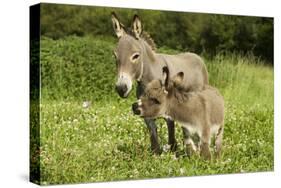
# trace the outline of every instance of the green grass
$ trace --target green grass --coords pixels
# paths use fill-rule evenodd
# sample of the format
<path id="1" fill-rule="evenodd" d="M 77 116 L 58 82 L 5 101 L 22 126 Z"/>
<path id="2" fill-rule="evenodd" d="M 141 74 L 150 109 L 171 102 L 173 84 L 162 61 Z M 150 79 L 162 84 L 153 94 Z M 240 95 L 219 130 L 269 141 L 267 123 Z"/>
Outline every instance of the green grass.
<path id="1" fill-rule="evenodd" d="M 114 90 L 114 86 L 116 70 L 111 51 L 114 47 L 114 41 L 108 39 L 72 37 L 56 41 L 45 38 L 41 40 L 42 82 L 41 103 L 40 148 L 31 147 L 40 157 L 40 165 L 41 175 L 39 183 L 44 184 L 54 184 L 88 182 L 168 177 L 234 173 L 246 172 L 271 171 L 274 165 L 273 138 L 273 68 L 266 66 L 259 60 L 250 56 L 229 55 L 225 56 L 219 55 L 213 60 L 205 60 L 209 73 L 211 84 L 219 88 L 226 102 L 225 129 L 222 158 L 218 160 L 205 161 L 198 156 L 185 157 L 182 142 L 182 135 L 180 126 L 176 126 L 176 136 L 179 146 L 177 153 L 164 152 L 159 156 L 151 155 L 150 148 L 149 134 L 142 120 L 131 113 L 131 105 L 135 100 L 134 93 L 126 100 L 119 98 Z M 167 128 L 163 120 L 157 120 L 160 143 L 162 147 L 167 143 Z M 89 108 L 83 108 L 83 101 L 92 101 Z M 31 121 L 32 130 L 36 132 L 36 122 Z M 160 49 L 160 51 L 169 51 L 169 49 Z M 73 62 L 69 66 L 67 62 Z"/>

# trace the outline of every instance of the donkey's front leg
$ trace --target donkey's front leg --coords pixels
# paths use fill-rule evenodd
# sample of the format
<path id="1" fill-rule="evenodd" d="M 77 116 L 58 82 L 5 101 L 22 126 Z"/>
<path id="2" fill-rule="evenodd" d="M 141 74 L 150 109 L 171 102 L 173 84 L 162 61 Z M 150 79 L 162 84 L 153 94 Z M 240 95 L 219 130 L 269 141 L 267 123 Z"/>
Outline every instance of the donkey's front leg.
<path id="1" fill-rule="evenodd" d="M 150 133 L 151 149 L 153 153 L 157 154 L 161 154 L 161 151 L 160 146 L 158 140 L 157 128 L 155 122 L 155 120 L 153 119 L 145 119 L 147 118 L 144 119 L 146 124 L 148 128 Z"/>
<path id="2" fill-rule="evenodd" d="M 171 151 L 176 151 L 177 147 L 177 143 L 175 137 L 175 125 L 174 121 L 169 119 L 165 119 L 167 124 L 168 130 L 168 144 L 170 145 L 171 149 Z"/>

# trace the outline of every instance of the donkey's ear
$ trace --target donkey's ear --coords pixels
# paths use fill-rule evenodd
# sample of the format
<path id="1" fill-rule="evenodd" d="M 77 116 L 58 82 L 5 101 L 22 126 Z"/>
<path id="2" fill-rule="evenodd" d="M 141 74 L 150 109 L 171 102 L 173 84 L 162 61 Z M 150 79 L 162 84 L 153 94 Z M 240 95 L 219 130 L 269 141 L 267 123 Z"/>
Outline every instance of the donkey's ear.
<path id="1" fill-rule="evenodd" d="M 111 17 L 113 26 L 115 33 L 116 34 L 118 38 L 122 37 L 125 33 L 124 25 L 121 23 L 120 23 L 118 18 L 114 12 L 112 12 Z"/>
<path id="2" fill-rule="evenodd" d="M 139 39 L 142 32 L 142 26 L 141 21 L 138 16 L 139 15 L 134 15 L 132 27 L 132 30 L 134 34 L 136 39 Z"/>
<path id="3" fill-rule="evenodd" d="M 169 70 L 167 66 L 165 66 L 165 68 L 164 66 L 162 70 L 163 72 L 163 79 L 164 85 L 166 89 L 168 88 L 169 80 Z"/>
<path id="4" fill-rule="evenodd" d="M 183 81 L 184 75 L 184 73 L 183 72 L 179 72 L 178 74 L 177 72 L 177 76 L 176 74 L 172 79 L 173 82 L 177 84 L 179 84 Z"/>

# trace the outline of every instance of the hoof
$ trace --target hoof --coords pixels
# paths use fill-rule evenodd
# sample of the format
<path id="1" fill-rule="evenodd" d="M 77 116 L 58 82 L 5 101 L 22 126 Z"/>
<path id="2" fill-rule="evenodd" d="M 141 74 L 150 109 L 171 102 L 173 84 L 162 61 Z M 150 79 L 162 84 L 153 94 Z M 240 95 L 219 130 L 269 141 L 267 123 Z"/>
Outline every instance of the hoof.
<path id="1" fill-rule="evenodd" d="M 211 154 L 209 148 L 209 146 L 207 145 L 202 145 L 201 151 L 200 154 L 205 160 L 211 160 Z"/>
<path id="2" fill-rule="evenodd" d="M 161 147 L 153 149 L 152 148 L 152 153 L 155 155 L 161 155 L 162 151 L 160 148 Z"/>

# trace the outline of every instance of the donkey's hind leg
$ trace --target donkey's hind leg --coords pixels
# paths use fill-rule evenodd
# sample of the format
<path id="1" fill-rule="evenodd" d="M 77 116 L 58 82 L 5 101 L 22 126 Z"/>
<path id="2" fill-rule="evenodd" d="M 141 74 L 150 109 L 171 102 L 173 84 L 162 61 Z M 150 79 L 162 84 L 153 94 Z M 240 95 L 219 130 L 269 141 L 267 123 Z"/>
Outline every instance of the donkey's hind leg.
<path id="1" fill-rule="evenodd" d="M 158 140 L 157 128 L 155 122 L 155 120 L 153 119 L 147 119 L 145 118 L 144 120 L 149 130 L 150 136 L 151 145 L 151 149 L 154 154 L 161 154 L 161 151 L 160 146 Z"/>
<path id="2" fill-rule="evenodd" d="M 209 128 L 205 128 L 202 133 L 201 140 L 201 146 L 200 151 L 201 149 L 200 153 L 203 158 L 209 160 L 211 159 L 211 155 L 210 148 L 209 149 L 211 139 L 210 139 L 211 137 L 210 130 Z"/>
<path id="3" fill-rule="evenodd" d="M 168 144 L 170 145 L 171 149 L 171 151 L 176 151 L 177 147 L 177 143 L 175 137 L 175 125 L 174 121 L 169 119 L 165 119 L 168 127 Z"/>
<path id="4" fill-rule="evenodd" d="M 218 131 L 215 138 L 215 154 L 218 159 L 221 155 L 222 146 L 223 134 L 224 130 L 223 126 L 221 126 Z"/>

